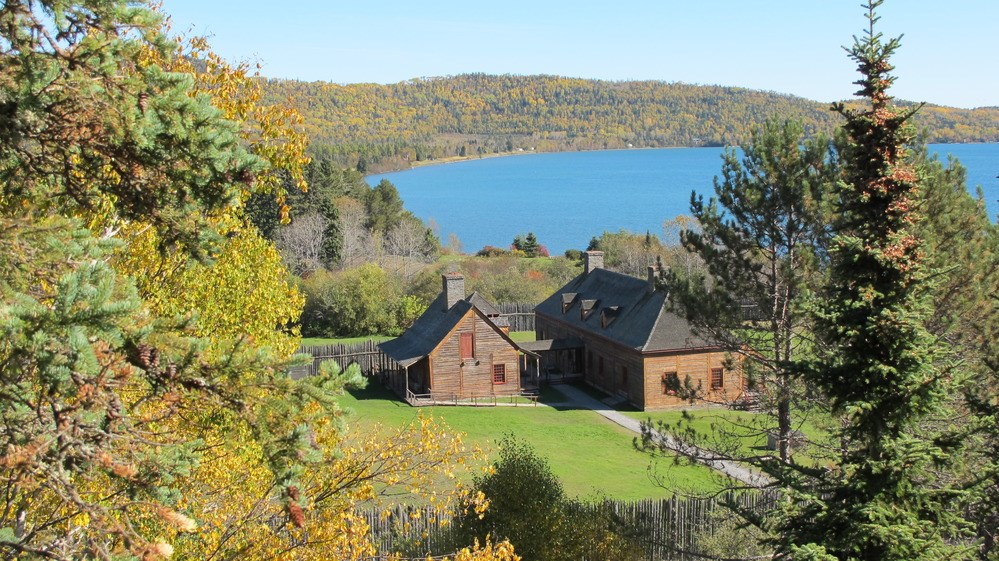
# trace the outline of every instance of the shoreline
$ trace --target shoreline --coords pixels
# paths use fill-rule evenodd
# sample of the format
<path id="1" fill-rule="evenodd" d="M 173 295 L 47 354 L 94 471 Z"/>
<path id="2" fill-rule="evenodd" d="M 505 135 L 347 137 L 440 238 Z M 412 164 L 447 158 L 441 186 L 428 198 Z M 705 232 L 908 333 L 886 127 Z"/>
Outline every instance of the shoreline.
<path id="1" fill-rule="evenodd" d="M 485 159 L 499 158 L 543 154 L 578 153 L 605 152 L 630 151 L 660 150 L 718 148 L 739 148 L 739 145 L 725 146 L 684 146 L 650 147 L 607 148 L 588 150 L 566 150 L 547 152 L 532 150 L 528 150 L 513 152 L 506 152 L 467 156 L 453 156 L 432 160 L 424 160 L 411 162 L 409 168 L 393 169 L 363 174 L 364 179 L 373 176 L 403 172 L 419 168 Z M 997 144 L 993 142 L 951 142 L 949 143 L 926 143 L 926 146 L 937 145 L 974 145 Z"/>
<path id="2" fill-rule="evenodd" d="M 544 154 L 579 153 L 634 151 L 661 150 L 683 149 L 724 148 L 728 146 L 670 146 L 668 147 L 652 147 L 606 148 L 587 150 L 565 150 L 548 152 L 532 150 L 528 150 L 513 152 L 506 152 L 467 156 L 453 156 L 432 160 L 412 161 L 409 168 L 387 170 L 364 174 L 364 178 L 392 173 L 403 172 L 419 168 L 485 159 L 512 157 L 520 156 Z"/>

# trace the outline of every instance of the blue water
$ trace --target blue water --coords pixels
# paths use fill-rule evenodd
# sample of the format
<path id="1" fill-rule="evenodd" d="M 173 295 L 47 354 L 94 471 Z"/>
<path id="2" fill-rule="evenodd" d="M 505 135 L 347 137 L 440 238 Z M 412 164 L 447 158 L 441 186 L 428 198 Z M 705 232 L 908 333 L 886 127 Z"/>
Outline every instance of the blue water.
<path id="1" fill-rule="evenodd" d="M 425 221 L 434 223 L 443 242 L 453 233 L 458 236 L 466 253 L 473 253 L 487 245 L 508 247 L 516 235 L 533 232 L 554 256 L 570 248 L 584 249 L 591 238 L 605 231 L 629 230 L 635 232 L 661 234 L 663 221 L 688 213 L 692 190 L 709 197 L 713 192 L 712 179 L 720 174 L 722 148 L 675 148 L 534 154 L 481 159 L 425 167 L 367 177 L 372 186 L 385 177 L 397 187 L 407 209 Z M 968 169 L 968 189 L 983 188 L 990 216 L 996 217 L 999 207 L 999 144 L 954 144 L 929 146 L 943 159 L 953 154 Z"/>

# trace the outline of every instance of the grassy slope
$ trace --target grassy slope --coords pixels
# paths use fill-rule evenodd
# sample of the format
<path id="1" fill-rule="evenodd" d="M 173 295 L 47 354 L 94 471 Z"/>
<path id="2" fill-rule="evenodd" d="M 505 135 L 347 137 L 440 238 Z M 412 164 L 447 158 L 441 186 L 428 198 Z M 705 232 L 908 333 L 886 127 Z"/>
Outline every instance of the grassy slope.
<path id="1" fill-rule="evenodd" d="M 554 473 L 562 480 L 568 495 L 586 498 L 598 496 L 628 500 L 670 496 L 674 491 L 657 486 L 649 477 L 650 458 L 632 448 L 633 434 L 590 411 L 557 409 L 543 405 L 536 407 L 490 407 L 480 408 L 458 407 L 413 408 L 399 401 L 387 391 L 373 383 L 369 389 L 352 392 L 341 400 L 344 406 L 353 410 L 348 419 L 355 430 L 371 431 L 380 423 L 387 426 L 400 426 L 423 414 L 440 418 L 456 430 L 466 433 L 466 441 L 494 452 L 499 441 L 508 433 L 532 445 L 541 456 L 547 458 Z M 676 490 L 709 490 L 715 488 L 714 475 L 705 467 L 673 467 L 669 461 L 660 461 L 655 470 L 677 484 Z M 544 397 L 558 402 L 558 395 L 548 391 Z"/>

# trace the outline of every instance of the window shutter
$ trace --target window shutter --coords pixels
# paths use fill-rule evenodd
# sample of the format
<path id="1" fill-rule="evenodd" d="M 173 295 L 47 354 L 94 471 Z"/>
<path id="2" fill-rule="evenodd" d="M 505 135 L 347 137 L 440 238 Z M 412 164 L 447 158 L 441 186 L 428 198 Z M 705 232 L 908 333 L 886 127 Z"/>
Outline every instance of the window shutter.
<path id="1" fill-rule="evenodd" d="M 463 359 L 467 359 L 474 358 L 474 334 L 469 332 L 460 334 L 460 357 Z"/>

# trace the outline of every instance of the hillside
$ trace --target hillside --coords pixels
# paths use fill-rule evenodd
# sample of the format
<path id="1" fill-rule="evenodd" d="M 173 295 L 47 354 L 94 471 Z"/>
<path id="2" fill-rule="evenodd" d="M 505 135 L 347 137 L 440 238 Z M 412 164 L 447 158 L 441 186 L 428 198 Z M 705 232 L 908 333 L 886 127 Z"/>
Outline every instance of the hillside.
<path id="1" fill-rule="evenodd" d="M 713 146 L 739 143 L 748 131 L 769 117 L 795 117 L 804 121 L 809 130 L 830 131 L 841 120 L 823 103 L 783 94 L 730 87 L 692 85 L 654 81 L 614 82 L 546 76 L 496 76 L 475 74 L 450 77 L 418 79 L 391 85 L 363 84 L 340 85 L 321 82 L 266 80 L 266 101 L 295 107 L 305 116 L 305 128 L 314 146 L 330 147 L 342 164 L 371 171 L 405 168 L 417 161 L 524 150 L 561 151 L 636 147 Z M 999 142 L 999 107 L 968 110 L 928 105 L 919 112 L 916 124 L 928 131 L 928 142 Z"/>

